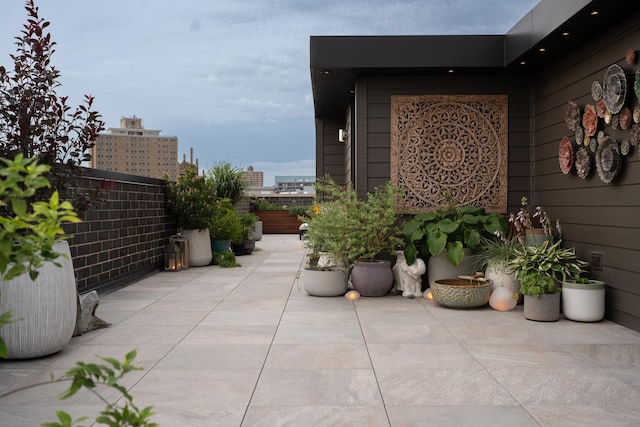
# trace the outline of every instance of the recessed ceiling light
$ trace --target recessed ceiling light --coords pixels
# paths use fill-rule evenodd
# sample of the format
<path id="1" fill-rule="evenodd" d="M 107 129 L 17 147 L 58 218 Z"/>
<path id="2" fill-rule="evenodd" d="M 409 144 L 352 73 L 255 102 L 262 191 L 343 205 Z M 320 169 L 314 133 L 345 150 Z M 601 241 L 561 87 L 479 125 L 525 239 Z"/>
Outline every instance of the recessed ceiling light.
<path id="1" fill-rule="evenodd" d="M 525 65 L 528 63 L 524 60 L 522 60 L 521 62 L 520 60 L 520 65 Z"/>
<path id="2" fill-rule="evenodd" d="M 330 74 L 333 72 L 330 70 L 323 70 L 322 69 L 321 74 L 326 75 Z"/>
<path id="3" fill-rule="evenodd" d="M 563 32 L 562 31 L 561 35 L 567 37 L 565 36 L 569 36 L 571 34 L 567 31 Z"/>
<path id="4" fill-rule="evenodd" d="M 599 14 L 599 11 L 595 10 L 590 13 L 592 16 L 595 16 Z"/>
<path id="5" fill-rule="evenodd" d="M 545 52 L 546 50 L 546 48 L 542 47 L 537 50 L 540 52 Z"/>
<path id="6" fill-rule="evenodd" d="M 453 69 L 449 69 L 448 72 L 450 74 L 454 73 L 456 71 Z"/>

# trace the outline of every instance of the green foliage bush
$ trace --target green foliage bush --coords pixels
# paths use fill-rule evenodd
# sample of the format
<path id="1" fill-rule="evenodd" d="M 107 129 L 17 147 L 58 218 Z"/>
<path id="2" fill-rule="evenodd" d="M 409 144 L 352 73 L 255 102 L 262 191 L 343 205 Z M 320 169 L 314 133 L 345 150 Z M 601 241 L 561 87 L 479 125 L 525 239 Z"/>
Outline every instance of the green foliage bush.
<path id="1" fill-rule="evenodd" d="M 185 171 L 178 179 L 177 183 L 170 182 L 165 176 L 165 182 L 168 206 L 169 211 L 176 219 L 180 228 L 194 230 L 204 230 L 208 228 L 210 219 L 214 215 L 215 209 L 216 195 L 210 182 L 203 177 L 198 175 L 197 169 L 195 165 L 187 165 Z"/>

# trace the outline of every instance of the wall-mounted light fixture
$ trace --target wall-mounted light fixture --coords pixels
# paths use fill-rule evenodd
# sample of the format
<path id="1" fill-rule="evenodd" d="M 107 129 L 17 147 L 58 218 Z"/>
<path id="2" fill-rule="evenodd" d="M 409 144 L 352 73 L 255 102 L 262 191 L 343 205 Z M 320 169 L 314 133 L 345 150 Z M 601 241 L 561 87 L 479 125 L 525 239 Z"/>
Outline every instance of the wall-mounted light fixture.
<path id="1" fill-rule="evenodd" d="M 338 142 L 343 143 L 345 142 L 347 138 L 347 134 L 345 130 L 343 129 L 339 129 L 338 132 Z"/>

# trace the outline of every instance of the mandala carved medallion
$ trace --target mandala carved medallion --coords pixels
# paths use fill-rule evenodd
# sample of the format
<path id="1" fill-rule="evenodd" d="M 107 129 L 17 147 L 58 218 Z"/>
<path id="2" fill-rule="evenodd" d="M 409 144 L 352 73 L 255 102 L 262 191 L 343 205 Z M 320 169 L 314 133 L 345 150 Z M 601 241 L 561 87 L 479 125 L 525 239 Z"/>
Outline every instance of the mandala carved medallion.
<path id="1" fill-rule="evenodd" d="M 508 99 L 506 95 L 428 95 L 424 96 L 391 96 L 391 179 L 394 184 L 403 186 L 406 190 L 405 198 L 400 203 L 407 212 L 427 211 L 441 204 L 446 194 L 450 194 L 458 204 L 481 206 L 489 211 L 507 212 L 507 171 Z"/>

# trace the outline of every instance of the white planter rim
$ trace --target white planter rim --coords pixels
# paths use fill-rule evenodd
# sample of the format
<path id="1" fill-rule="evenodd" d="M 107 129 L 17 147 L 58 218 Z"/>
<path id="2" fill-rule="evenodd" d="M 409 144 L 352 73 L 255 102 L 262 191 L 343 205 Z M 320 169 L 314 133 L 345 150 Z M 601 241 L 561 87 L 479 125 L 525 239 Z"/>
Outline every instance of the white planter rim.
<path id="1" fill-rule="evenodd" d="M 599 290 L 604 289 L 605 285 L 605 281 L 593 280 L 589 280 L 589 284 L 584 284 L 580 283 L 563 281 L 562 286 L 564 288 L 572 289 L 591 290 Z"/>

